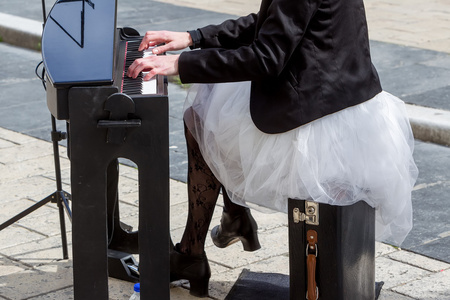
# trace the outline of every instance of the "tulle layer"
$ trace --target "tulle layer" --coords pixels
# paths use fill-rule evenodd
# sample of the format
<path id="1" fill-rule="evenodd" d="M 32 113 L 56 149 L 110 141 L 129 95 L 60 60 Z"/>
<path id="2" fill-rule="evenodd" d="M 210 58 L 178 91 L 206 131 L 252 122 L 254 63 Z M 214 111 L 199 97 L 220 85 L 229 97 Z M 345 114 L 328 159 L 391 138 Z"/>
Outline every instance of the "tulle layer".
<path id="1" fill-rule="evenodd" d="M 399 245 L 412 227 L 411 191 L 417 178 L 418 172 L 412 156 L 414 140 L 403 101 L 386 92 L 382 92 L 364 103 L 341 111 L 281 134 L 266 134 L 258 130 L 252 122 L 249 110 L 250 82 L 194 85 L 190 90 L 185 105 L 185 122 L 199 144 L 204 158 L 216 176 L 221 182 L 234 202 L 243 205 L 250 202 L 279 211 L 287 212 L 287 198 L 308 199 L 333 205 L 350 205 L 362 200 L 376 208 L 376 232 L 377 240 Z"/>

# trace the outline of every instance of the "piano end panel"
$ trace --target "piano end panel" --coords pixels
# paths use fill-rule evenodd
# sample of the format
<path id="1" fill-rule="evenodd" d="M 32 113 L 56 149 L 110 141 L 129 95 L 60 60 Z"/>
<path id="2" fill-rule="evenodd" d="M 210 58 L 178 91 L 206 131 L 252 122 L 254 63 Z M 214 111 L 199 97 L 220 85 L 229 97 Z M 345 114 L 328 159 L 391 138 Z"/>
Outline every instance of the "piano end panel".
<path id="1" fill-rule="evenodd" d="M 168 96 L 153 95 L 145 97 L 134 97 L 136 108 L 135 117 L 142 121 L 141 127 L 130 130 L 127 135 L 127 140 L 121 153 L 122 157 L 128 158 L 137 164 L 139 172 L 139 227 L 140 267 L 141 296 L 142 299 L 170 299 L 170 291 L 167 284 L 170 280 L 170 261 L 168 247 L 170 241 L 169 208 L 170 204 L 169 171 L 169 113 Z"/>
<path id="2" fill-rule="evenodd" d="M 47 100 L 47 106 L 49 110 L 54 117 L 59 120 L 65 120 L 69 119 L 68 97 L 68 93 L 69 89 L 60 89 L 56 88 L 50 84 L 46 86 Z"/>
<path id="3" fill-rule="evenodd" d="M 82 295 L 89 288 L 93 288 L 93 278 L 100 285 L 99 292 L 103 292 L 107 283 L 105 252 L 106 246 L 105 234 L 96 231 L 95 234 L 84 235 L 91 225 L 86 225 L 88 221 L 106 232 L 105 215 L 80 217 L 80 212 L 84 210 L 101 211 L 100 207 L 105 207 L 105 186 L 100 186 L 103 194 L 92 197 L 84 187 L 99 187 L 92 177 L 104 179 L 105 170 L 111 161 L 119 157 L 128 158 L 137 164 L 139 169 L 139 241 L 141 282 L 143 286 L 141 298 L 170 299 L 169 281 L 170 277 L 168 248 L 170 227 L 169 222 L 169 170 L 168 97 L 159 95 L 144 96 L 140 95 L 132 98 L 135 105 L 135 112 L 130 114 L 130 118 L 142 120 L 139 127 L 127 128 L 126 140 L 120 144 L 108 143 L 106 139 L 108 128 L 98 128 L 98 121 L 109 119 L 109 112 L 104 110 L 105 102 L 111 94 L 116 92 L 117 88 L 91 88 L 72 88 L 69 92 L 69 106 L 71 115 L 70 134 L 70 144 L 72 175 L 72 186 L 78 185 L 76 190 L 72 189 L 73 203 L 78 202 L 73 209 L 73 216 L 77 208 L 78 222 L 73 221 L 73 232 L 77 242 L 73 239 L 74 259 L 74 278 L 76 295 Z M 95 257 L 85 255 L 83 244 L 87 242 L 101 250 L 96 252 Z M 98 193 L 97 189 L 91 193 Z M 90 266 L 86 266 L 87 261 Z"/>
<path id="4" fill-rule="evenodd" d="M 106 118 L 109 114 L 104 108 L 104 103 L 108 96 L 116 92 L 117 88 L 107 87 L 74 87 L 68 91 L 68 105 L 71 112 L 70 120 L 69 145 L 71 168 L 72 206 L 73 216 L 72 220 L 73 244 L 74 292 L 75 299 L 108 299 L 108 271 L 107 248 L 108 243 L 107 236 L 107 169 L 111 161 L 111 150 L 103 146 L 105 141 L 103 132 L 97 128 L 97 120 Z"/>

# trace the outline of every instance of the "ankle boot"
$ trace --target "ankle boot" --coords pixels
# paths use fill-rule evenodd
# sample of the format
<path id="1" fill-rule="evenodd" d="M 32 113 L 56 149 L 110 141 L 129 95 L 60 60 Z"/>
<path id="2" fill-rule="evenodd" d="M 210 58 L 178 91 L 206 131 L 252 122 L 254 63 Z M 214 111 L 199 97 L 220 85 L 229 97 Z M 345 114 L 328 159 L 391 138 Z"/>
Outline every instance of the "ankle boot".
<path id="1" fill-rule="evenodd" d="M 250 208 L 245 208 L 241 214 L 235 215 L 231 215 L 227 212 L 223 211 L 220 225 L 214 227 L 211 232 L 211 237 L 215 245 L 220 248 L 224 248 L 240 240 L 242 243 L 245 251 L 254 251 L 260 249 L 260 245 L 257 233 L 257 224 L 250 212 Z"/>
<path id="2" fill-rule="evenodd" d="M 209 264 L 205 252 L 200 255 L 190 255 L 181 253 L 178 249 L 178 243 L 170 254 L 170 282 L 182 279 L 188 280 L 190 284 L 190 294 L 197 297 L 208 297 L 208 286 L 211 273 Z"/>

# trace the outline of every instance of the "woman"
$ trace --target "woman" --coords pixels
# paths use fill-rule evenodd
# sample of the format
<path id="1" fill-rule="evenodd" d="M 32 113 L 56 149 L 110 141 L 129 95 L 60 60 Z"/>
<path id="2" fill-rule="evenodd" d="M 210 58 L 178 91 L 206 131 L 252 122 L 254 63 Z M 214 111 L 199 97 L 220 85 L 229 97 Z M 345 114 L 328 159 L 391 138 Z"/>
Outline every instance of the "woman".
<path id="1" fill-rule="evenodd" d="M 239 238 L 243 242 L 245 250 L 252 251 L 259 248 L 255 223 L 245 202 L 251 202 L 285 212 L 288 198 L 308 199 L 334 205 L 350 205 L 362 199 L 377 209 L 377 239 L 400 244 L 412 227 L 411 190 L 418 175 L 412 156 L 414 140 L 402 101 L 382 90 L 377 73 L 371 62 L 363 0 L 262 0 L 259 13 L 185 33 L 175 32 L 147 32 L 141 43 L 140 50 L 166 43 L 153 49 L 154 54 L 187 48 L 202 48 L 197 51 L 187 51 L 177 55 L 151 57 L 137 60 L 129 67 L 128 76 L 135 77 L 142 71 L 148 71 L 145 80 L 157 74 L 178 75 L 183 83 L 198 83 L 191 88 L 186 101 L 184 118 L 189 162 L 188 184 L 189 190 L 189 211 L 187 225 L 181 241 L 171 255 L 171 273 L 174 279 L 181 278 L 190 280 L 192 294 L 206 297 L 210 272 L 204 249 L 204 243 L 219 191 L 223 188 L 224 208 L 221 224 L 212 230 L 213 242 L 220 247 L 225 247 Z"/>

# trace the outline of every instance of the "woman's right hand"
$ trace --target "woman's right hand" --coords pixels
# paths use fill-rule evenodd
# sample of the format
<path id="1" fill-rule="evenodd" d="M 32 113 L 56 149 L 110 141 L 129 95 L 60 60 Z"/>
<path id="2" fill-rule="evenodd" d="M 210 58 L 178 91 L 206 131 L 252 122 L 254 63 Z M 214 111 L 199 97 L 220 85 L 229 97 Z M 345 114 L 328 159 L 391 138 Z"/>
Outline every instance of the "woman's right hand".
<path id="1" fill-rule="evenodd" d="M 192 45 L 193 43 L 190 34 L 187 32 L 158 31 L 147 31 L 144 36 L 140 45 L 139 51 L 145 50 L 151 47 L 158 46 L 152 49 L 153 54 L 161 54 L 168 51 L 172 51 L 181 50 Z"/>

